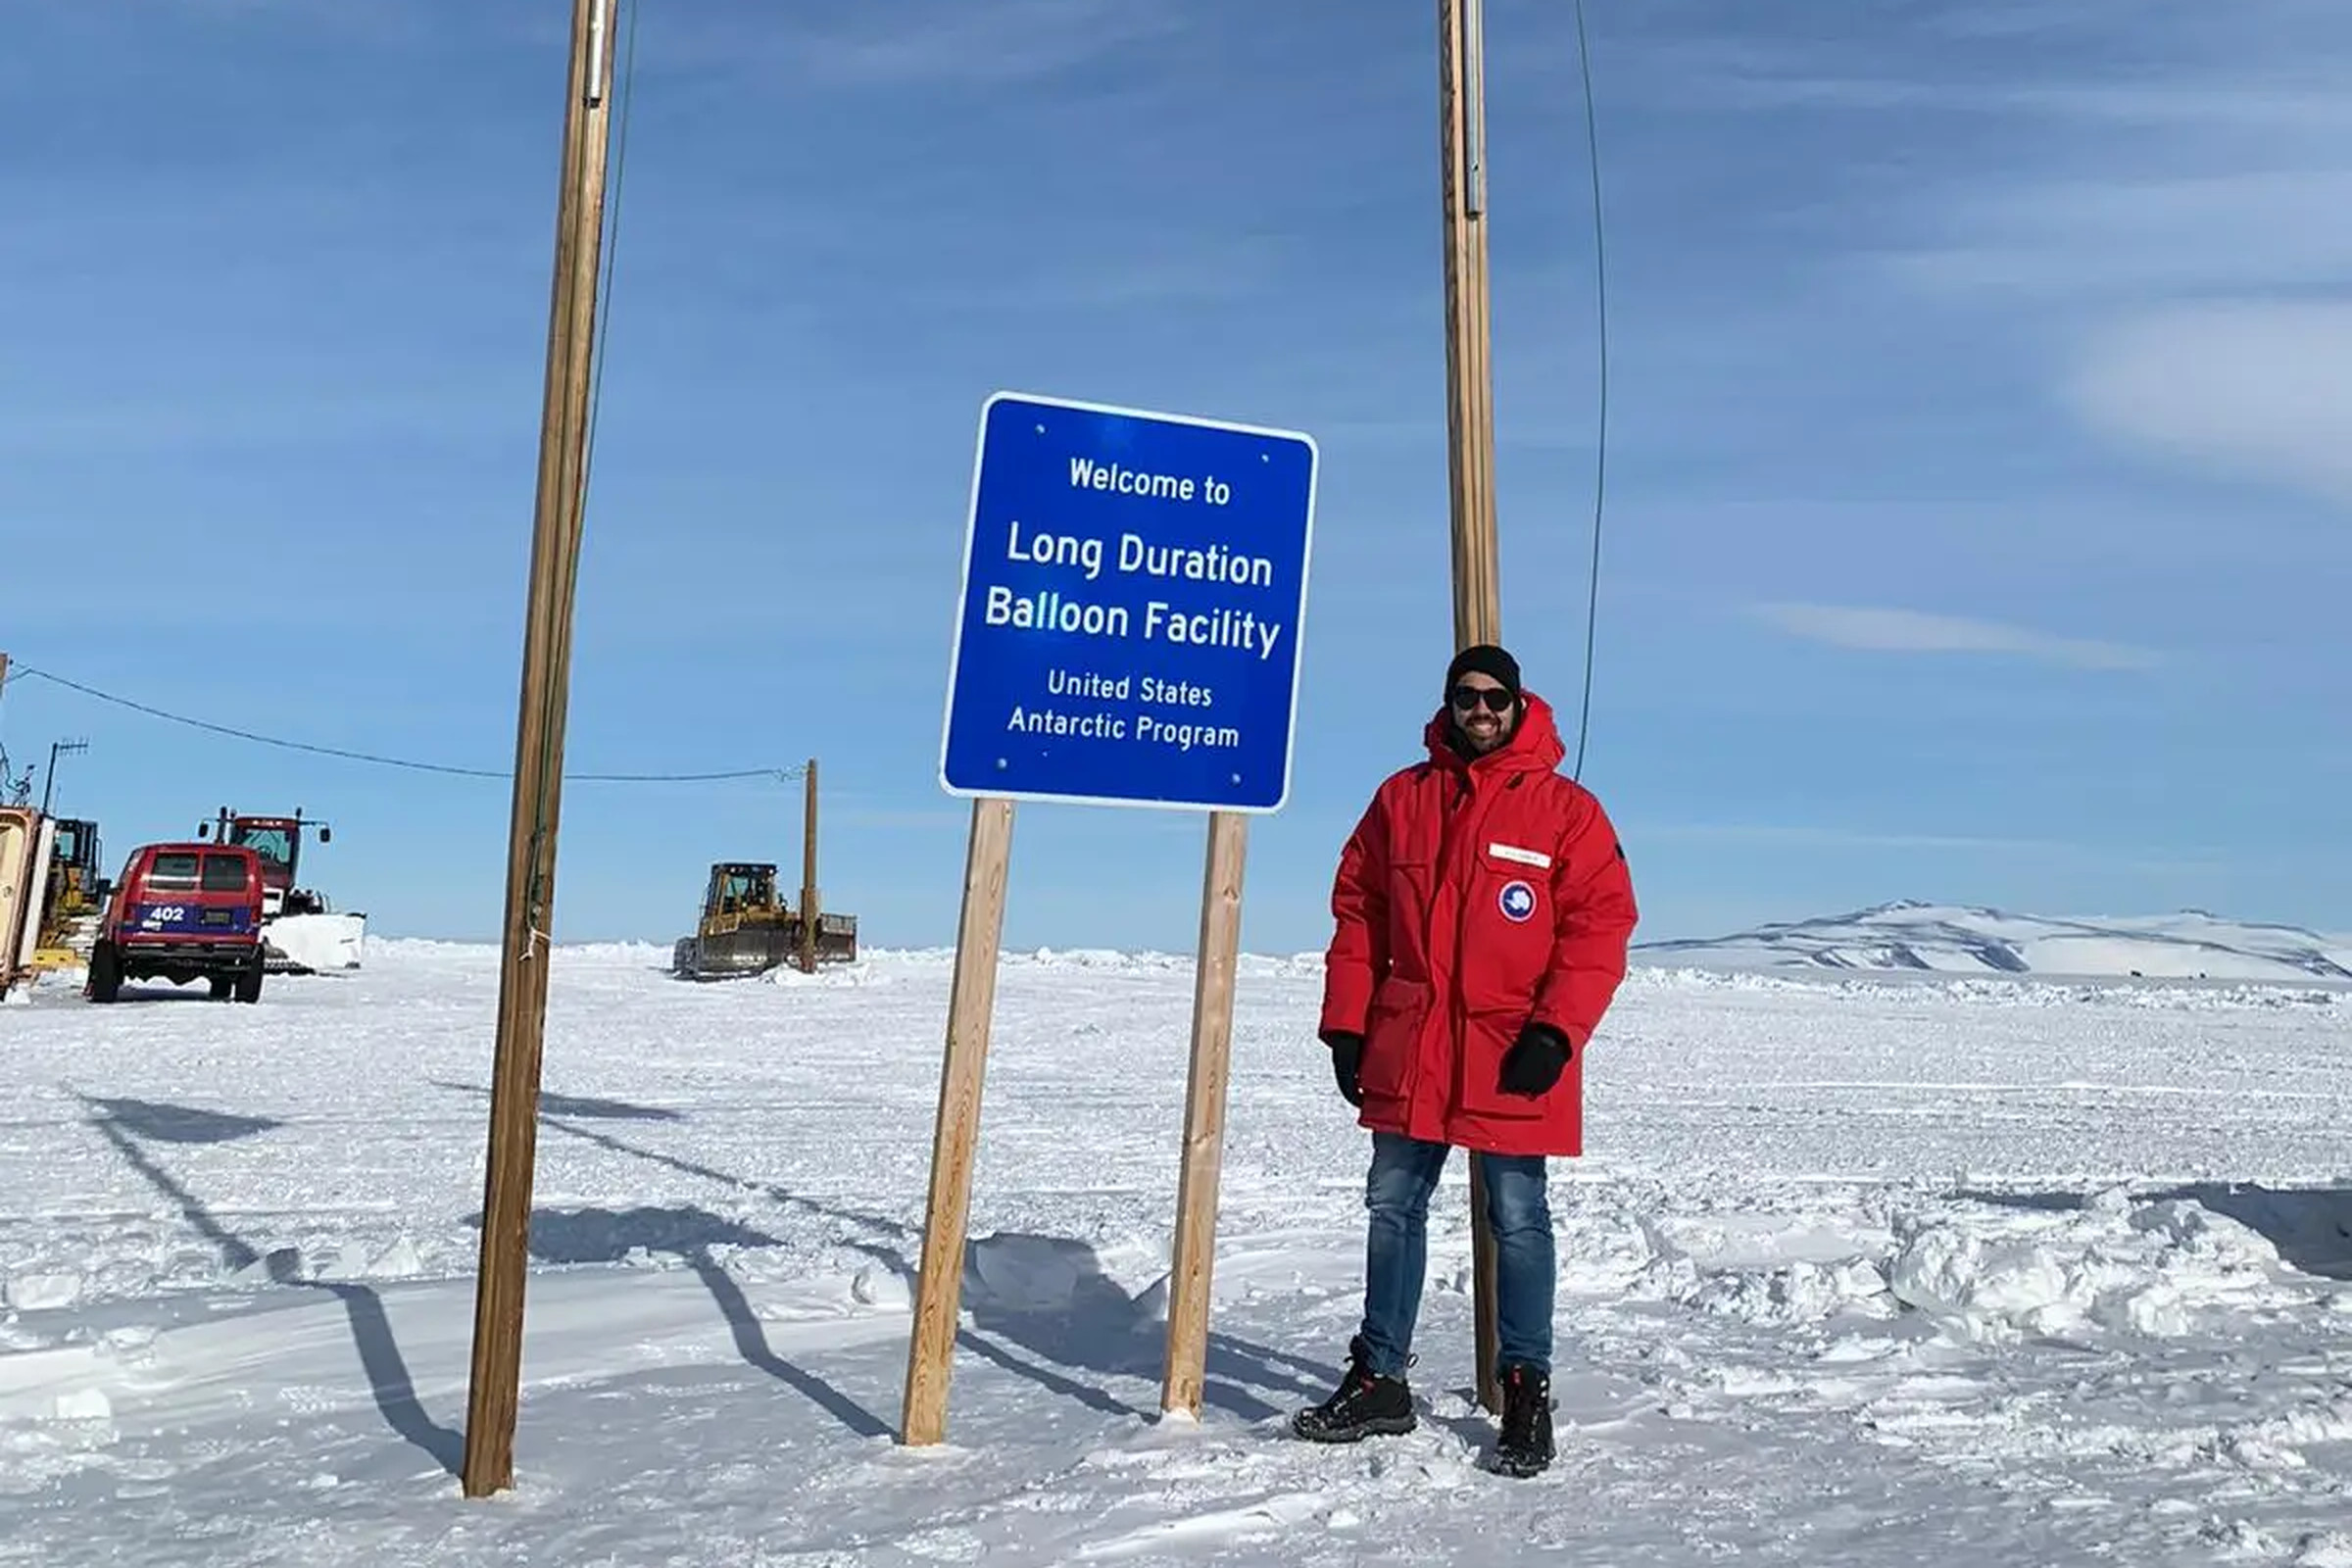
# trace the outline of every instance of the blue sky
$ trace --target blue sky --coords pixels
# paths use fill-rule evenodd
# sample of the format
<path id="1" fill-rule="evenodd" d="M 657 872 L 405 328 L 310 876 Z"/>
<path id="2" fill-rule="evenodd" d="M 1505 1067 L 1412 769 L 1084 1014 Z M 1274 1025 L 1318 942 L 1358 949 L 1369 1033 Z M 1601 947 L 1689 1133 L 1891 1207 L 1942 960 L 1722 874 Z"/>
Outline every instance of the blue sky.
<path id="1" fill-rule="evenodd" d="M 2352 111 L 2334 78 L 2352 24 L 2340 3 L 1909 3 L 1870 8 L 1592 0 L 1611 301 L 1610 491 L 1588 779 L 1620 821 L 1655 939 L 1919 896 L 2070 914 L 2182 907 L 2352 930 L 2352 734 L 2342 721 L 2352 656 Z M 933 777 L 974 430 L 983 397 L 1004 386 L 1308 429 L 1323 461 L 1297 782 L 1288 811 L 1254 824 L 1245 943 L 1263 952 L 1320 947 L 1330 861 L 1368 790 L 1414 752 L 1449 649 L 1432 7 L 1415 4 L 947 0 L 813 12 L 735 0 L 644 0 L 575 659 L 568 762 L 577 771 L 688 771 L 823 760 L 826 895 L 882 946 L 952 941 L 966 816 Z M 0 643 L 21 662 L 171 710 L 320 744 L 495 769 L 511 764 L 568 10 L 559 0 L 81 0 L 17 15 L 0 68 L 0 520 L 11 581 Z M 1595 422 L 1593 246 L 1572 18 L 1558 4 L 1489 0 L 1489 86 L 1505 639 L 1572 719 L 1580 672 Z M 275 751 L 177 727 L 27 678 L 0 701 L 0 737 L 20 767 L 70 736 L 58 805 L 101 819 L 112 858 L 227 804 L 327 816 L 318 879 L 385 933 L 490 937 L 499 922 L 507 787 Z M 798 858 L 795 785 L 574 786 L 565 795 L 558 935 L 666 938 L 685 928 L 712 858 Z M 1006 924 L 1012 944 L 1191 946 L 1201 824 L 1132 811 L 1023 808 Z"/>

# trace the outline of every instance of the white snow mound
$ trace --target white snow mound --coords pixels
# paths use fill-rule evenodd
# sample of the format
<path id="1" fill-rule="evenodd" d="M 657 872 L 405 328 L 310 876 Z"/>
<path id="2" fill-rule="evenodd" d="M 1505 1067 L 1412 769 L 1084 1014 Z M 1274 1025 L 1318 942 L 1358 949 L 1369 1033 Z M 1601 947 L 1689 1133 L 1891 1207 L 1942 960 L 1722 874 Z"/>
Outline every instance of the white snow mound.
<path id="1" fill-rule="evenodd" d="M 2158 916 L 2062 918 L 2014 913 L 1982 907 L 1900 901 L 1849 913 L 1767 926 L 1719 938 L 1641 943 L 1635 951 L 1638 960 L 1735 969 L 1809 969 L 1963 975 L 1989 974 L 2224 981 L 2352 982 L 2352 942 L 2286 925 L 2238 922 L 2196 910 Z"/>

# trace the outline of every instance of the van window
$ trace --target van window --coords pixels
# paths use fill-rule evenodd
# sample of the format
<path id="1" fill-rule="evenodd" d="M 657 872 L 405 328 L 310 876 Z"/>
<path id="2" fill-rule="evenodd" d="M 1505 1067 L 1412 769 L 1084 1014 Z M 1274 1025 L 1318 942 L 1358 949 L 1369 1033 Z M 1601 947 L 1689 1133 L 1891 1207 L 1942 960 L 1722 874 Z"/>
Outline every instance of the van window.
<path id="1" fill-rule="evenodd" d="M 202 876 L 202 889 L 211 892 L 245 892 L 248 887 L 248 864 L 242 857 L 219 854 L 205 855 Z"/>
<path id="2" fill-rule="evenodd" d="M 151 888 L 176 890 L 193 889 L 198 885 L 199 856 L 192 852 L 172 852 L 155 855 L 144 879 Z"/>

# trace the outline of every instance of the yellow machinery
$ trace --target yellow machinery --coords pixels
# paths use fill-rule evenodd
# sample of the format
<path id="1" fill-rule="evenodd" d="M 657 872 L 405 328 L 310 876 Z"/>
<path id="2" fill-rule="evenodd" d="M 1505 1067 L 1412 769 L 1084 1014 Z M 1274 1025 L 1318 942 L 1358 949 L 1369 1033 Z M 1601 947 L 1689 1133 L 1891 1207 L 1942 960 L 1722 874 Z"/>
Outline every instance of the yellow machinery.
<path id="1" fill-rule="evenodd" d="M 711 865 L 698 930 L 674 944 L 673 972 L 690 979 L 714 979 L 761 973 L 790 962 L 800 966 L 856 961 L 858 925 L 856 916 L 819 911 L 814 924 L 812 952 L 804 948 L 807 921 L 777 891 L 777 865 L 766 862 L 722 862 Z"/>
<path id="2" fill-rule="evenodd" d="M 41 972 L 86 964 L 109 889 L 99 867 L 100 846 L 95 822 L 50 816 L 31 807 L 0 807 L 0 993 L 37 978 Z"/>
<path id="3" fill-rule="evenodd" d="M 46 970 L 86 965 L 103 911 L 106 893 L 100 866 L 101 848 L 96 822 L 84 819 L 53 818 L 54 832 L 33 967 Z"/>
<path id="4" fill-rule="evenodd" d="M 823 911 L 816 883 L 817 808 L 817 760 L 810 758 L 803 770 L 805 793 L 804 859 L 800 906 L 796 908 L 778 894 L 776 865 L 771 862 L 719 862 L 711 865 L 696 933 L 679 939 L 673 948 L 673 970 L 678 976 L 699 980 L 760 974 L 789 963 L 811 973 L 819 964 L 854 962 L 857 957 L 858 918 Z"/>
<path id="5" fill-rule="evenodd" d="M 0 807 L 0 997 L 31 978 L 31 963 L 37 945 L 53 831 L 50 820 L 30 807 Z"/>

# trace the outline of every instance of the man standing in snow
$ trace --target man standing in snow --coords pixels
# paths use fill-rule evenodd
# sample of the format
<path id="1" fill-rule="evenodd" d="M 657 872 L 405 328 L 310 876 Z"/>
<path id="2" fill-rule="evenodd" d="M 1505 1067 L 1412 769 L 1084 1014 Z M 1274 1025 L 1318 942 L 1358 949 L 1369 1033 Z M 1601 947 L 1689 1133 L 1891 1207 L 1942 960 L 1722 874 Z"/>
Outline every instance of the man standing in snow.
<path id="1" fill-rule="evenodd" d="M 1343 1382 L 1326 1402 L 1294 1418 L 1298 1436 L 1331 1443 L 1412 1431 L 1417 1421 L 1405 1373 L 1425 1277 L 1427 1204 L 1452 1147 L 1482 1162 L 1496 1257 L 1497 1374 L 1505 1400 L 1494 1467 L 1517 1476 L 1542 1472 L 1554 1455 L 1549 1380 L 1556 1267 L 1544 1160 L 1582 1153 L 1582 1053 L 1623 981 L 1638 912 L 1625 857 L 1610 821 L 1592 794 L 1556 770 L 1565 753 L 1549 705 L 1521 686 L 1518 662 L 1501 648 L 1480 644 L 1458 653 L 1447 669 L 1445 705 L 1424 729 L 1429 758 L 1385 779 L 1344 849 L 1331 897 L 1337 929 L 1329 947 L 1319 1030 L 1341 1090 L 1374 1137 L 1365 1200 L 1369 1214 L 1363 1318 Z"/>

